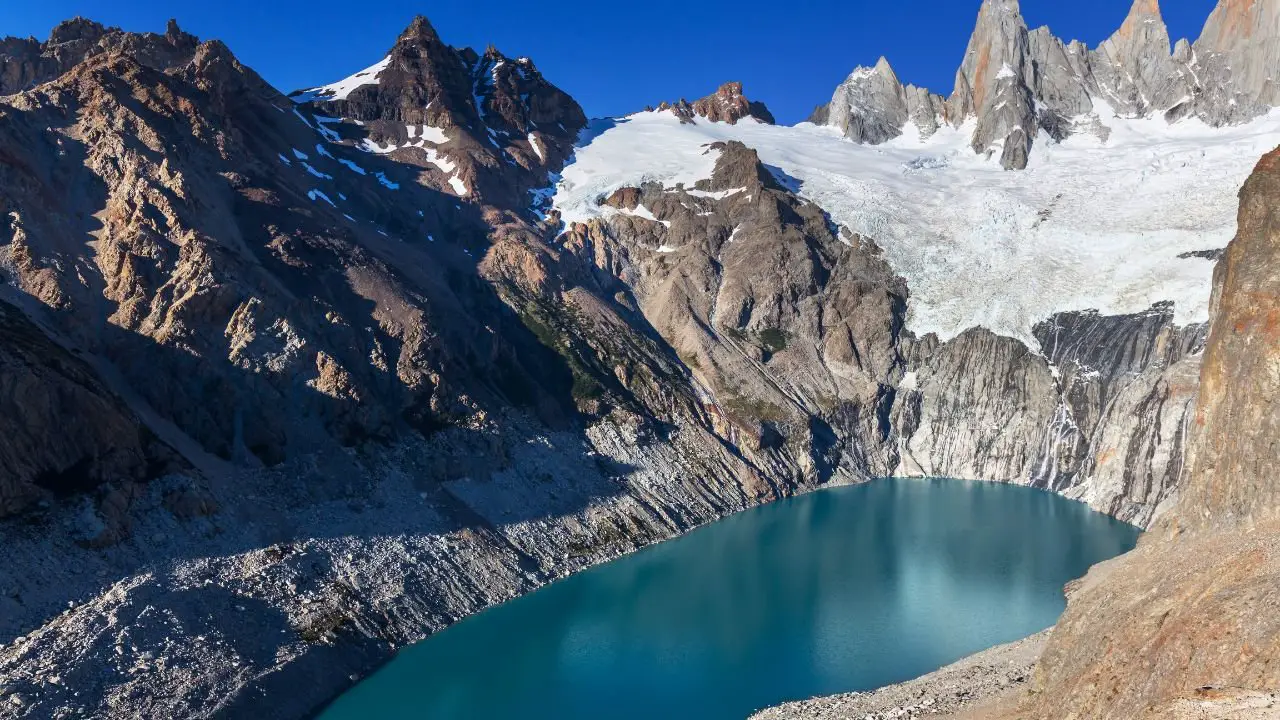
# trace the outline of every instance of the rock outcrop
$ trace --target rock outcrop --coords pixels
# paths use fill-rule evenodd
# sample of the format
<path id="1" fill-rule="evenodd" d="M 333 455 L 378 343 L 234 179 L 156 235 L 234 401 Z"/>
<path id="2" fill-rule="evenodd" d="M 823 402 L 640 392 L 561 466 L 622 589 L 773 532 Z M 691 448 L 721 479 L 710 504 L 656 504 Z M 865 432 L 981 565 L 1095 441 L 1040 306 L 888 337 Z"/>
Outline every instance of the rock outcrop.
<path id="1" fill-rule="evenodd" d="M 1194 116 L 1215 127 L 1247 121 L 1280 104 L 1280 90 L 1271 76 L 1279 61 L 1280 10 L 1273 3 L 1220 0 L 1195 44 L 1182 39 L 1173 48 L 1157 0 L 1135 0 L 1122 26 L 1094 50 L 1075 40 L 1066 44 L 1045 27 L 1029 31 L 1017 0 L 984 0 L 951 94 L 946 100 L 914 86 L 903 87 L 884 58 L 874 69 L 858 68 L 837 89 L 830 103 L 816 111 L 809 121 L 837 127 L 851 140 L 875 144 L 897 137 L 910 124 L 925 138 L 946 123 L 958 127 L 970 119 L 976 121 L 970 141 L 974 152 L 998 158 L 1005 169 L 1025 169 L 1033 143 L 1042 131 L 1057 142 L 1077 132 L 1099 133 L 1098 113 L 1113 113 L 1122 117 L 1162 116 L 1170 122 Z"/>
<path id="2" fill-rule="evenodd" d="M 656 109 L 661 111 L 669 110 L 686 122 L 695 122 L 695 118 L 701 118 L 714 122 L 724 122 L 732 125 L 745 118 L 752 118 L 758 122 L 774 125 L 775 119 L 763 102 L 749 100 L 743 93 L 743 85 L 739 82 L 729 82 L 723 84 L 712 94 L 690 103 L 683 98 L 673 103 L 663 102 Z"/>

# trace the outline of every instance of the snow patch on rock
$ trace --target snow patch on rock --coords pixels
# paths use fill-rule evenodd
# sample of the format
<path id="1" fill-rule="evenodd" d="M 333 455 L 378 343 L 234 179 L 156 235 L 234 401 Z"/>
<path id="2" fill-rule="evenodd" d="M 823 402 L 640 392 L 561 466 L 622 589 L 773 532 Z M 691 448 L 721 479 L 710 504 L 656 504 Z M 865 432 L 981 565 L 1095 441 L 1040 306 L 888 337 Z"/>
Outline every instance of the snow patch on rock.
<path id="1" fill-rule="evenodd" d="M 331 101 L 344 100 L 356 89 L 366 85 L 377 84 L 380 73 L 387 68 L 391 60 L 389 55 L 377 63 L 338 82 L 302 91 L 291 98 L 296 102 L 301 103 L 317 100 Z"/>

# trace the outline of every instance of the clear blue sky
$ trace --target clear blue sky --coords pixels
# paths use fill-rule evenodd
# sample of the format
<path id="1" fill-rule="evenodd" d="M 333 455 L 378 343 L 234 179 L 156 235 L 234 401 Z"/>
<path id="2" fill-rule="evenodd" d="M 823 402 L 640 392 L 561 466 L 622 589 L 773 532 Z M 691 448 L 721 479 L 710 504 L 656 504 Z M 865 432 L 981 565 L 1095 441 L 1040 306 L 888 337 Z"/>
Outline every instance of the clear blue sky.
<path id="1" fill-rule="evenodd" d="M 801 121 L 854 67 L 887 56 L 904 82 L 913 82 L 948 95 L 980 4 L 979 0 L 651 0 L 641 2 L 469 0 L 208 0 L 1 0 L 0 35 L 47 37 L 52 25 L 78 14 L 129 30 L 161 32 L 169 16 L 203 39 L 222 38 L 236 54 L 284 92 L 340 79 L 379 60 L 416 13 L 427 15 L 450 45 L 482 48 L 490 42 L 509 55 L 529 55 L 551 80 L 572 94 L 591 116 L 623 114 L 663 100 L 701 97 L 725 80 L 743 80 L 748 96 L 766 102 L 782 123 Z M 1032 27 L 1047 23 L 1063 39 L 1079 38 L 1094 46 L 1120 26 L 1131 0 L 1022 0 L 1023 13 Z M 1161 4 L 1173 37 L 1196 37 L 1216 0 L 1164 0 Z"/>

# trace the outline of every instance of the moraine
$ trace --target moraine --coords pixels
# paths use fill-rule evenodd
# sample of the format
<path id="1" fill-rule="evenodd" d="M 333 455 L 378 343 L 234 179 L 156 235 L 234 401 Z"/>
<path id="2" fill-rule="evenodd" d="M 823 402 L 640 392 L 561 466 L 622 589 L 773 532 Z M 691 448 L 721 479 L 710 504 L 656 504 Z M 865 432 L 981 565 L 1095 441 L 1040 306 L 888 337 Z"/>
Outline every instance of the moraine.
<path id="1" fill-rule="evenodd" d="M 1093 564 L 1132 549 L 1138 530 L 1052 494 L 1021 487 L 949 480 L 883 480 L 860 486 L 830 489 L 740 513 L 684 536 L 584 572 L 466 620 L 401 653 L 391 664 L 338 699 L 321 717 L 325 720 L 360 718 L 644 717 L 739 718 L 767 705 L 824 694 L 871 689 L 922 675 L 968 654 L 1050 627 L 1064 608 L 1062 586 Z"/>

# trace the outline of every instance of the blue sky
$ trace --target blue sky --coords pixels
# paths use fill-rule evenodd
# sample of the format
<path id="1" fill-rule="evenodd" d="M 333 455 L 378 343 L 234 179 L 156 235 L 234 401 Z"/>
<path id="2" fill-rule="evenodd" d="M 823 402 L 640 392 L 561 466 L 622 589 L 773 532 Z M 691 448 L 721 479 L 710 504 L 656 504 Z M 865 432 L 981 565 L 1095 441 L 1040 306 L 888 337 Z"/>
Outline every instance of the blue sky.
<path id="1" fill-rule="evenodd" d="M 948 95 L 980 4 L 979 0 L 648 0 L 642 2 L 422 0 L 215 0 L 197 3 L 174 0 L 44 0 L 36 2 L 7 1 L 0 6 L 0 35 L 45 37 L 58 20 L 80 15 L 127 29 L 162 31 L 169 16 L 200 38 L 221 38 L 245 61 L 283 91 L 337 80 L 377 61 L 415 14 L 426 14 L 449 44 L 482 48 L 490 42 L 509 55 L 529 55 L 551 80 L 575 96 L 590 116 L 621 114 L 664 100 L 701 97 L 726 80 L 743 80 L 748 96 L 766 102 L 781 122 L 801 121 L 854 67 L 887 56 L 904 82 L 913 82 Z M 1128 10 L 1130 0 L 1021 0 L 1029 25 L 1048 24 L 1060 37 L 1081 39 L 1094 46 L 1118 27 Z M 1216 0 L 1163 0 L 1162 7 L 1173 37 L 1196 37 Z"/>

